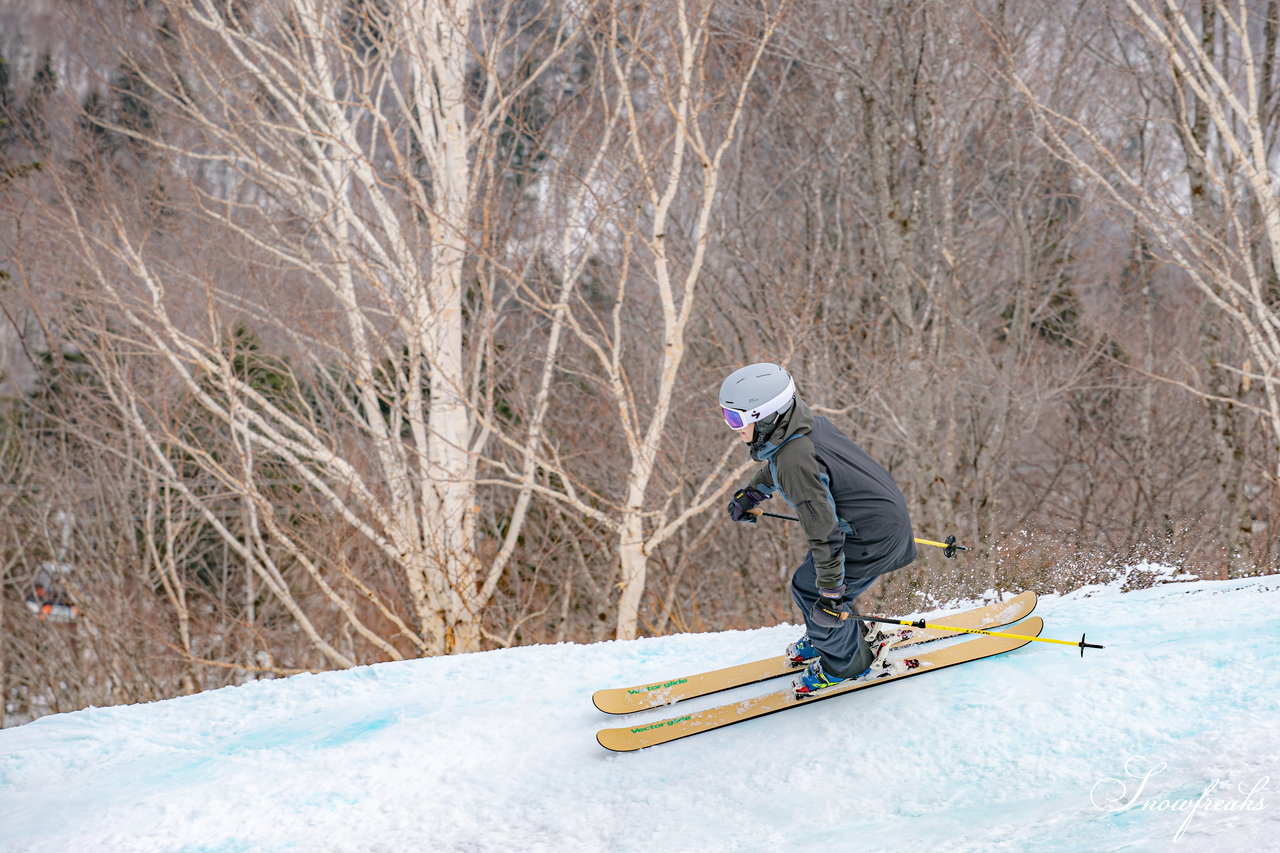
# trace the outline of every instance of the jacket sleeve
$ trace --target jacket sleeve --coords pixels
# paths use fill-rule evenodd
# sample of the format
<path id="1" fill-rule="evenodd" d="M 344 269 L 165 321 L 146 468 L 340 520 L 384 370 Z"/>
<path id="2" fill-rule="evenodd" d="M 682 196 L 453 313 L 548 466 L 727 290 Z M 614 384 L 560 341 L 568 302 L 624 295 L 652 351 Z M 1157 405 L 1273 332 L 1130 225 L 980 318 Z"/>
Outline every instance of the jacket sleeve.
<path id="1" fill-rule="evenodd" d="M 845 534 L 839 524 L 833 499 L 813 449 L 813 443 L 807 437 L 791 441 L 779 451 L 777 469 L 778 485 L 795 507 L 806 536 L 815 564 L 818 589 L 836 589 L 844 583 L 844 551 Z"/>
<path id="2" fill-rule="evenodd" d="M 748 487 L 754 488 L 771 498 L 775 488 L 770 471 L 770 466 L 766 464 L 760 467 L 753 476 L 748 484 Z"/>

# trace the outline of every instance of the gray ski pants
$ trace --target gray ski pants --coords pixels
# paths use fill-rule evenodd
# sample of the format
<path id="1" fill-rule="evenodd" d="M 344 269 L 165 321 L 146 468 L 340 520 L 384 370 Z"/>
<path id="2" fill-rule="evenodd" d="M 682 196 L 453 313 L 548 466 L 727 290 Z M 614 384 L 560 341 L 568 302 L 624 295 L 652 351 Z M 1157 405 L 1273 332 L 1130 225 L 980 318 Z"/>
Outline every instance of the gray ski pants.
<path id="1" fill-rule="evenodd" d="M 869 667 L 873 658 L 872 652 L 865 641 L 863 623 L 857 619 L 849 619 L 832 628 L 815 625 L 811 620 L 810 612 L 818 599 L 816 570 L 811 552 L 794 572 L 791 583 L 792 596 L 804 617 L 808 637 L 818 652 L 823 671 L 831 675 L 844 678 L 859 675 Z M 845 602 L 849 604 L 874 583 L 879 577 L 846 579 Z"/>

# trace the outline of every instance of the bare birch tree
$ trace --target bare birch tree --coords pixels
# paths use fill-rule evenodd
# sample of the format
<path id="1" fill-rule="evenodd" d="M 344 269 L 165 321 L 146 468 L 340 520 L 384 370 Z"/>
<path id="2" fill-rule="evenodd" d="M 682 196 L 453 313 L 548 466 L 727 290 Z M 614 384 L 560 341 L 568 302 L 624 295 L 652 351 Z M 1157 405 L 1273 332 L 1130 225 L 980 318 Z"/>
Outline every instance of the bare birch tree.
<path id="1" fill-rule="evenodd" d="M 726 483 L 729 445 L 693 471 L 680 471 L 671 454 L 673 413 L 692 395 L 680 392 L 709 256 L 715 247 L 714 221 L 728 154 L 735 143 L 752 81 L 788 3 L 673 2 L 632 7 L 611 2 L 600 14 L 601 36 L 594 57 L 601 69 L 600 108 L 610 150 L 600 180 L 611 188 L 611 194 L 597 193 L 593 206 L 605 220 L 594 254 L 612 279 L 608 299 L 571 291 L 583 264 L 559 272 L 560 291 L 544 297 L 528 295 L 551 316 L 555 330 L 565 329 L 581 352 L 580 369 L 601 400 L 597 415 L 618 430 L 622 463 L 604 482 L 568 468 L 553 455 L 539 454 L 536 468 L 556 472 L 561 488 L 543 486 L 540 492 L 608 529 L 615 538 L 618 563 L 616 637 L 627 640 L 637 635 L 650 564 L 656 549 L 718 499 Z M 556 257 L 586 259 L 566 243 Z M 535 468 L 532 455 L 519 479 L 528 483 Z"/>
<path id="2" fill-rule="evenodd" d="M 814 4 L 780 38 L 781 50 L 799 69 L 786 78 L 794 108 L 785 132 L 804 135 L 820 190 L 804 209 L 823 219 L 817 244 L 799 270 L 823 270 L 821 317 L 803 357 L 822 407 L 849 423 L 854 436 L 888 464 L 912 503 L 913 519 L 924 536 L 957 534 L 984 549 L 997 542 L 1004 519 L 1016 509 L 1004 503 L 1022 443 L 1058 411 L 1067 393 L 1084 383 L 1097 352 L 1078 326 L 1072 255 L 1078 237 L 1079 211 L 1072 204 L 1067 171 L 1037 150 L 1024 131 L 1029 113 L 985 68 L 993 43 L 967 9 L 930 3 L 867 2 Z M 916 569 L 888 579 L 886 585 L 926 583 L 933 588 L 997 583 L 992 560 L 937 566 L 927 552 Z M 999 25 L 1011 30 L 1028 29 L 1037 12 L 1018 9 Z"/>
<path id="3" fill-rule="evenodd" d="M 1100 102 L 1090 117 L 1063 113 L 1047 100 L 1040 82 L 1023 72 L 1012 79 L 1039 114 L 1045 142 L 1146 233 L 1162 259 L 1183 271 L 1244 347 L 1236 356 L 1213 330 L 1203 339 L 1209 380 L 1203 385 L 1170 376 L 1205 398 L 1215 418 L 1216 439 L 1221 443 L 1219 484 L 1226 501 L 1224 522 L 1229 561 L 1236 567 L 1249 565 L 1246 501 L 1243 489 L 1244 427 L 1237 412 L 1251 409 L 1268 427 L 1272 468 L 1280 462 L 1280 304 L 1276 300 L 1277 262 L 1280 257 L 1280 187 L 1272 164 L 1280 120 L 1275 106 L 1277 3 L 1226 2 L 1187 3 L 1126 0 L 1117 7 L 1117 25 L 1128 38 L 1116 39 L 1122 63 L 1137 68 L 1145 83 L 1166 92 L 1164 118 L 1173 138 L 1161 134 L 1153 119 L 1145 127 L 1152 150 L 1182 150 L 1182 159 L 1158 157 L 1153 164 L 1130 157 L 1131 139 L 1106 128 L 1112 115 L 1123 119 L 1112 127 L 1126 127 L 1124 106 Z"/>
<path id="4" fill-rule="evenodd" d="M 479 648 L 482 612 L 522 531 L 519 513 L 505 532 L 506 544 L 483 565 L 477 550 L 477 464 L 491 437 L 492 422 L 481 418 L 484 395 L 476 380 L 495 322 L 480 300 L 469 299 L 485 169 L 512 103 L 551 74 L 579 40 L 584 19 L 575 6 L 540 7 L 536 27 L 517 4 L 348 2 L 324 0 L 237 5 L 198 0 L 165 5 L 151 46 L 125 51 L 124 65 L 150 120 L 144 127 L 99 119 L 98 124 L 170 163 L 164 205 L 193 211 L 219 234 L 242 278 L 239 282 L 182 254 L 173 237 L 155 233 L 144 209 L 108 197 L 92 212 L 66 183 L 62 197 L 86 270 L 121 316 L 122 335 L 157 358 L 197 407 L 227 432 L 229 457 L 223 461 L 159 428 L 134 382 L 122 375 L 107 383 L 120 410 L 145 442 L 154 473 L 198 504 L 168 452 L 175 443 L 242 499 L 244 528 L 234 531 L 212 513 L 205 514 L 333 666 L 354 663 L 315 628 L 280 563 L 296 565 L 354 630 L 386 657 Z M 409 620 L 354 575 L 330 585 L 323 556 L 276 517 L 258 474 L 264 459 L 281 466 L 400 572 L 412 610 Z M 269 394 L 242 375 L 226 343 L 237 315 L 273 329 L 303 360 L 286 396 Z M 346 597 L 348 588 L 372 607 L 387 631 L 376 631 Z"/>
<path id="5" fill-rule="evenodd" d="M 634 381 L 621 368 L 625 335 L 615 319 L 609 339 L 583 338 L 599 360 L 624 433 L 629 462 L 626 490 L 617 527 L 621 572 L 617 635 L 620 640 L 635 637 L 649 559 L 655 548 L 714 497 L 724 478 L 717 468 L 700 482 L 688 507 L 674 517 L 663 507 L 646 525 L 645 512 L 653 498 L 650 491 L 668 429 L 700 281 L 712 237 L 711 228 L 727 151 L 734 144 L 749 87 L 784 8 L 761 6 L 757 15 L 717 20 L 717 4 L 693 4 L 677 0 L 673 24 L 641 19 L 631 23 L 615 13 L 613 20 L 614 47 L 609 58 L 627 118 L 629 162 L 638 175 L 648 216 L 636 233 L 634 264 L 656 284 L 662 323 L 653 338 L 659 346 L 649 394 L 638 394 Z M 637 73 L 654 74 L 649 61 L 616 36 L 625 34 L 628 45 L 659 43 L 670 59 L 663 74 L 666 84 L 658 94 L 661 106 L 653 118 L 663 126 L 655 129 L 642 117 Z M 728 46 L 728 56 L 712 57 L 720 27 L 727 25 L 746 29 L 741 43 Z M 695 189 L 679 222 L 674 204 L 687 175 L 686 157 L 691 163 Z M 677 228 L 687 250 L 681 259 L 673 250 Z"/>

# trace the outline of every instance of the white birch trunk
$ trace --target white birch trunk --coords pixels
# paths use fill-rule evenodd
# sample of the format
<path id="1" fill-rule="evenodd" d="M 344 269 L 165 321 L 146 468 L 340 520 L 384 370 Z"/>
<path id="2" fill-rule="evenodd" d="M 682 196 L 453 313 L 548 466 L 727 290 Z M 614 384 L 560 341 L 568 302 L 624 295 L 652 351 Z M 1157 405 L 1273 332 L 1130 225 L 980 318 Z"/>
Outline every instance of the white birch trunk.
<path id="1" fill-rule="evenodd" d="M 631 153 L 640 172 L 653 215 L 644 245 L 649 255 L 662 312 L 660 367 L 645 424 L 641 413 L 634 410 L 624 382 L 613 361 L 612 386 L 627 439 L 630 461 L 618 532 L 618 551 L 621 570 L 616 635 L 619 640 L 637 637 L 640 610 L 647 581 L 649 556 L 688 516 L 675 523 L 660 515 L 653 531 L 646 531 L 643 515 L 671 413 L 672 400 L 685 352 L 685 341 L 706 256 L 724 155 L 734 142 L 745 99 L 761 57 L 777 25 L 780 10 L 765 16 L 751 53 L 729 84 L 733 107 L 719 128 L 703 112 L 709 93 L 703 88 L 705 52 L 712 33 L 713 2 L 695 10 L 687 0 L 674 0 L 676 25 L 669 34 L 677 71 L 674 84 L 663 96 L 673 130 L 669 151 L 650 152 L 639 130 L 639 120 L 625 65 L 614 54 L 614 68 L 628 108 Z M 696 158 L 702 177 L 693 212 L 692 252 L 682 272 L 676 272 L 667 237 L 672 209 L 686 177 L 683 173 L 686 157 Z M 714 145 L 706 137 L 713 132 L 720 137 Z"/>
<path id="2" fill-rule="evenodd" d="M 342 423 L 329 433 L 240 378 L 220 346 L 225 313 L 246 311 L 293 336 L 292 317 L 268 295 L 226 297 L 213 282 L 205 285 L 207 331 L 191 332 L 166 284 L 167 270 L 124 209 L 106 207 L 101 225 L 82 221 L 70 187 L 63 198 L 84 259 L 110 303 L 119 307 L 136 343 L 159 358 L 205 412 L 231 431 L 242 458 L 277 459 L 404 578 L 413 628 L 359 578 L 339 569 L 336 576 L 421 654 L 479 649 L 482 607 L 497 587 L 521 530 L 530 487 L 498 557 L 481 567 L 476 545 L 477 461 L 486 433 L 478 431 L 464 308 L 477 182 L 472 159 L 492 149 L 491 127 L 500 123 L 512 97 L 529 88 L 582 35 L 572 14 L 548 29 L 540 62 L 503 81 L 505 52 L 523 31 L 506 19 L 512 7 L 495 7 L 483 20 L 471 0 L 405 0 L 367 4 L 365 32 L 346 0 L 283 0 L 244 12 L 215 0 L 170 3 L 174 49 L 187 91 L 175 91 L 175 68 L 137 63 L 152 109 L 180 129 L 162 138 L 116 127 L 167 153 L 190 178 L 199 211 L 209 222 L 269 262 L 301 274 L 331 301 L 333 339 L 300 339 L 314 376 L 339 375 L 328 390 Z M 363 623 L 324 558 L 256 508 L 269 505 L 250 467 L 239 473 L 214 464 L 209 472 L 244 500 L 247 522 L 243 541 L 225 527 L 228 544 L 296 617 L 318 650 L 338 666 L 351 664 L 320 635 L 268 552 L 267 542 L 298 564 L 350 626 L 390 658 L 398 651 Z M 132 389 L 119 387 L 119 405 L 154 457 L 152 465 L 189 501 L 200 503 L 164 458 L 164 446 L 177 440 L 143 418 Z M 558 343 L 553 340 L 543 358 L 554 361 Z"/>

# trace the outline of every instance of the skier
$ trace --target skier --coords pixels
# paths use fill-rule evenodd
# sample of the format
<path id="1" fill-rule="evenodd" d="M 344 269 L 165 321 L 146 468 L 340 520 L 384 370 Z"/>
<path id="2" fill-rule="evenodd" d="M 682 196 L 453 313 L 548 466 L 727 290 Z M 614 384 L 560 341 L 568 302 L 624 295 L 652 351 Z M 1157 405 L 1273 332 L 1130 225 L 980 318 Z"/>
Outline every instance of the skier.
<path id="1" fill-rule="evenodd" d="M 852 612 L 852 602 L 880 576 L 910 564 L 916 557 L 915 542 L 904 496 L 887 471 L 824 417 L 814 415 L 807 404 L 796 395 L 794 379 L 776 363 L 753 363 L 734 372 L 720 386 L 720 403 L 725 421 L 750 447 L 751 458 L 766 463 L 730 500 L 727 511 L 735 522 L 755 523 L 761 510 L 757 506 L 777 492 L 795 508 L 811 549 L 792 576 L 791 593 L 805 619 L 807 633 L 786 649 L 792 665 L 806 667 L 792 682 L 799 698 L 847 680 L 868 675 L 879 657 L 868 643 L 868 628 L 858 619 L 840 617 Z M 871 639 L 879 651 L 887 647 L 889 633 L 873 629 Z"/>

